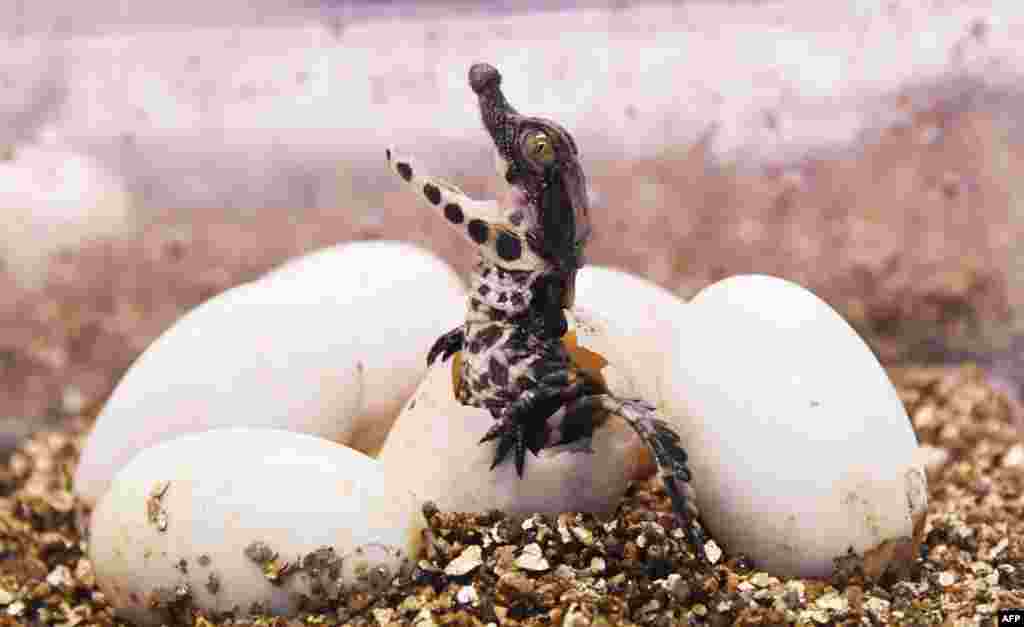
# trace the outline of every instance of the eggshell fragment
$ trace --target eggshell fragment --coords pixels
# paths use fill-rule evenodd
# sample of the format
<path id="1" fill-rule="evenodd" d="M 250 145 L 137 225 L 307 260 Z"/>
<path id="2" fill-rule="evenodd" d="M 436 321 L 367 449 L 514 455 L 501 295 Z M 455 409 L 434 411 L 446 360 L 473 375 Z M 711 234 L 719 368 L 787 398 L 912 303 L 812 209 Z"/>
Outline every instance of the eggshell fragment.
<path id="1" fill-rule="evenodd" d="M 424 522 L 417 502 L 404 489 L 391 490 L 377 461 L 341 445 L 320 438 L 278 430 L 235 428 L 187 434 L 143 450 L 118 473 L 107 493 L 100 500 L 92 516 L 89 550 L 100 589 L 122 617 L 141 625 L 171 624 L 175 613 L 191 605 L 213 614 L 235 611 L 237 617 L 256 612 L 292 616 L 303 603 L 314 606 L 340 591 L 388 584 L 416 553 Z"/>
<path id="2" fill-rule="evenodd" d="M 617 507 L 631 479 L 649 476 L 654 469 L 644 446 L 625 421 L 612 416 L 602 428 L 596 429 L 588 452 L 572 446 L 542 450 L 538 457 L 528 453 L 523 479 L 518 477 L 510 457 L 492 471 L 490 467 L 494 457 L 495 442 L 478 443 L 495 421 L 487 410 L 463 405 L 454 398 L 452 382 L 453 359 L 435 362 L 399 417 L 378 456 L 386 472 L 424 500 L 434 501 L 442 511 L 482 512 L 497 509 L 513 515 L 528 515 L 536 512 L 553 514 L 570 511 L 608 514 Z M 570 317 L 571 344 L 605 355 L 616 355 L 606 324 L 594 315 L 580 310 Z M 611 359 L 599 369 L 613 391 L 633 396 L 632 376 Z"/>
<path id="3" fill-rule="evenodd" d="M 86 501 L 99 499 L 118 469 L 140 449 L 184 433 L 228 426 L 272 427 L 322 436 L 367 452 L 376 452 L 405 400 L 425 373 L 425 356 L 434 340 L 464 318 L 465 300 L 462 284 L 452 270 L 436 257 L 413 246 L 392 242 L 359 242 L 327 249 L 300 259 L 258 281 L 228 290 L 194 309 L 161 335 L 130 368 L 104 407 L 87 442 L 75 476 L 75 489 Z"/>
<path id="4" fill-rule="evenodd" d="M 648 280 L 624 271 L 605 267 L 587 265 L 578 272 L 576 284 L 576 306 L 580 309 L 598 313 L 604 321 L 614 329 L 614 337 L 624 340 L 619 348 L 623 351 L 622 360 L 634 372 L 638 396 L 660 407 L 664 406 L 666 379 L 672 364 L 671 354 L 665 350 L 666 345 L 672 344 L 677 333 L 676 326 L 682 318 L 686 302 L 669 291 Z"/>
<path id="5" fill-rule="evenodd" d="M 677 427 L 688 450 L 700 511 L 713 536 L 730 550 L 746 553 L 759 567 L 779 576 L 821 577 L 857 561 L 869 578 L 910 562 L 922 530 L 927 501 L 926 477 L 915 461 L 916 439 L 896 390 L 868 346 L 834 310 L 810 292 L 790 282 L 768 276 L 750 275 L 729 278 L 704 289 L 690 302 L 673 351 L 676 369 L 670 380 Z"/>

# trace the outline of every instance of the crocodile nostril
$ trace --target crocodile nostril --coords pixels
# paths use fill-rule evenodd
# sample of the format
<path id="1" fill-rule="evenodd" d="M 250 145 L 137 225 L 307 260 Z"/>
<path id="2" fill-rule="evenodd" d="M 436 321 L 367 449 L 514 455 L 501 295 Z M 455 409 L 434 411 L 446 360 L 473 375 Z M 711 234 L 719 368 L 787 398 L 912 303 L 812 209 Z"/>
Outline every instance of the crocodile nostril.
<path id="1" fill-rule="evenodd" d="M 476 63 L 469 69 L 469 82 L 471 87 L 475 93 L 480 94 L 487 90 L 500 86 L 501 76 L 497 69 L 486 63 Z"/>

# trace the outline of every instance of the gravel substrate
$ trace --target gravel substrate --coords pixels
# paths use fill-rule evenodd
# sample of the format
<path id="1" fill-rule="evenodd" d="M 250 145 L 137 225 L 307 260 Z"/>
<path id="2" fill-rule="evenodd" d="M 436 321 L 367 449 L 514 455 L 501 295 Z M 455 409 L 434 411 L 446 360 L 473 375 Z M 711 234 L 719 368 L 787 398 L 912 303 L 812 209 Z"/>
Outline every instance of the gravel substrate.
<path id="1" fill-rule="evenodd" d="M 346 594 L 291 620 L 267 617 L 235 621 L 227 617 L 204 617 L 189 608 L 187 589 L 173 603 L 177 618 L 191 624 L 320 625 L 611 625 L 845 624 L 954 625 L 989 624 L 998 608 L 1024 607 L 1024 443 L 1013 404 L 989 386 L 976 366 L 954 368 L 904 368 L 891 371 L 929 461 L 930 503 L 924 544 L 908 578 L 869 584 L 860 573 L 837 571 L 831 580 L 781 579 L 759 571 L 741 555 L 712 551 L 713 565 L 696 563 L 671 518 L 668 498 L 653 481 L 633 486 L 612 521 L 600 521 L 586 514 L 514 519 L 498 513 L 464 515 L 423 508 L 434 537 L 412 571 L 380 583 L 374 592 Z M 65 431 L 41 433 L 22 443 L 0 475 L 0 625 L 48 624 L 68 626 L 117 623 L 97 587 L 83 537 L 74 523 L 83 508 L 70 493 L 70 476 L 90 421 L 85 414 L 69 420 Z"/>

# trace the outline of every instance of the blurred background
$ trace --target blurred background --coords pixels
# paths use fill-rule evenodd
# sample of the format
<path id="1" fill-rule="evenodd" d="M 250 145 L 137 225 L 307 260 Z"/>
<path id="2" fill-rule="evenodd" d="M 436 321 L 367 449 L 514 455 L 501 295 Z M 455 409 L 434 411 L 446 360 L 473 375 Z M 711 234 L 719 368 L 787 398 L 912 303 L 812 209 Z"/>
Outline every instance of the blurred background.
<path id="1" fill-rule="evenodd" d="M 483 60 L 500 68 L 509 100 L 523 112 L 557 119 L 577 137 L 589 178 L 596 232 L 589 259 L 646 276 L 686 298 L 713 280 L 737 273 L 766 272 L 799 282 L 829 301 L 863 333 L 886 364 L 976 361 L 1014 396 L 1024 381 L 1024 330 L 1013 314 L 1024 299 L 1024 175 L 1022 74 L 1024 65 L 1024 10 L 1018 3 L 905 0 L 828 3 L 801 1 L 411 3 L 274 0 L 164 3 L 93 0 L 88 3 L 12 0 L 0 3 L 0 430 L 9 441 L 48 421 L 95 411 L 134 358 L 162 331 L 193 306 L 302 252 L 352 239 L 400 239 L 423 244 L 465 272 L 472 252 L 388 176 L 383 147 L 392 143 L 476 196 L 495 194 L 491 150 L 465 79 L 470 63 Z"/>

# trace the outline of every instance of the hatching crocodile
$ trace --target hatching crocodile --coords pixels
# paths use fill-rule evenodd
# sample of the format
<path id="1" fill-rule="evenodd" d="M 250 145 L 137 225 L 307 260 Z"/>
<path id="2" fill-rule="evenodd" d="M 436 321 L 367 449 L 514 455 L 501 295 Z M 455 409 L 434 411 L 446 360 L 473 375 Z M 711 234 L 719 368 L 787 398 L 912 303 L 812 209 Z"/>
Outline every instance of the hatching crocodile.
<path id="1" fill-rule="evenodd" d="M 456 356 L 455 397 L 463 404 L 487 409 L 496 420 L 480 442 L 497 441 L 492 469 L 512 454 L 518 476 L 523 476 L 527 449 L 535 455 L 544 448 L 584 441 L 613 414 L 625 418 L 649 449 L 676 514 L 697 554 L 703 556 L 704 536 L 697 517 L 686 454 L 677 435 L 651 404 L 639 399 L 619 399 L 610 392 L 601 377 L 574 360 L 564 341 L 569 326 L 564 311 L 573 307 L 576 273 L 584 263 L 584 249 L 591 235 L 587 189 L 576 143 L 566 129 L 551 120 L 520 115 L 507 101 L 501 89 L 501 76 L 496 68 L 480 62 L 469 69 L 469 84 L 477 96 L 483 124 L 494 144 L 498 174 L 508 186 L 502 202 L 474 200 L 452 184 L 425 173 L 417 163 L 389 148 L 386 154 L 390 167 L 409 187 L 477 249 L 480 256 L 471 274 L 468 312 L 465 322 L 438 339 L 427 355 L 428 364 Z"/>

